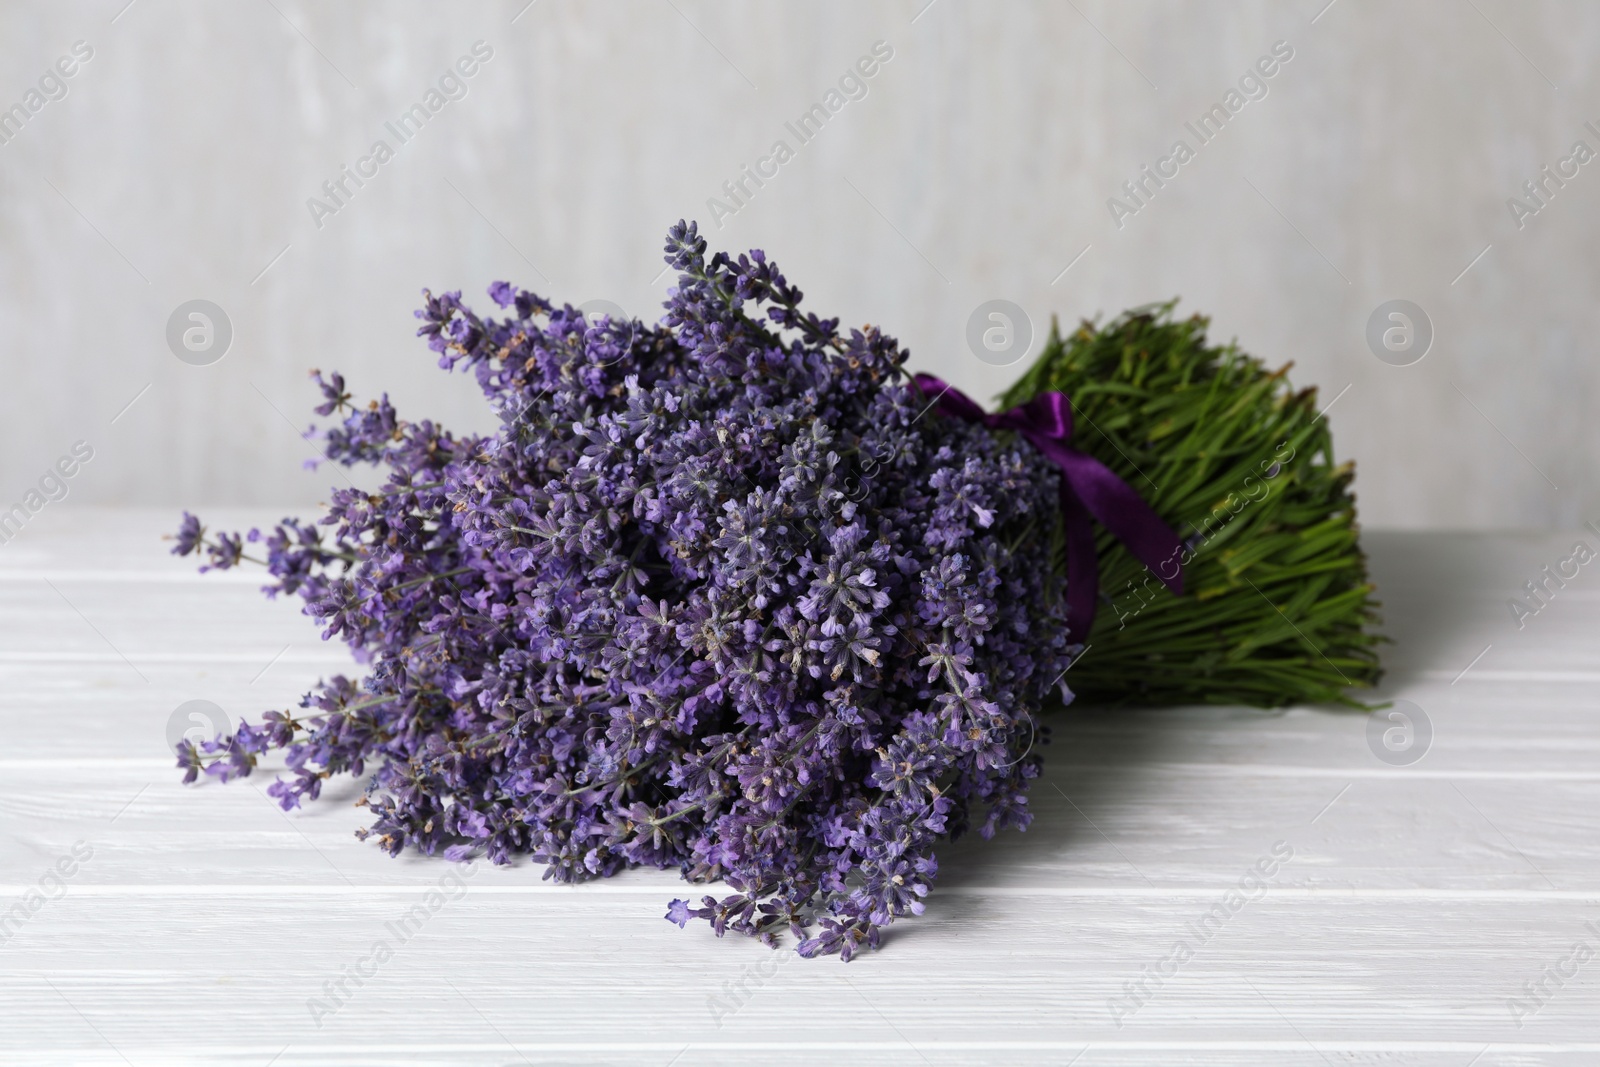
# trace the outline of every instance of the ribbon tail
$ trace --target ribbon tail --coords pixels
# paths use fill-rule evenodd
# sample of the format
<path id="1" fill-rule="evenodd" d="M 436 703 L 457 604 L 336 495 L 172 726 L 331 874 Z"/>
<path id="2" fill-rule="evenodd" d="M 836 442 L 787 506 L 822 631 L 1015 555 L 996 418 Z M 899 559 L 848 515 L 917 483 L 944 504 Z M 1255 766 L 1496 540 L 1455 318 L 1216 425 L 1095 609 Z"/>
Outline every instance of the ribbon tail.
<path id="1" fill-rule="evenodd" d="M 1076 498 L 1064 474 L 1061 480 L 1060 496 L 1063 514 L 1067 570 L 1067 625 L 1069 640 L 1080 643 L 1086 642 L 1095 616 L 1098 596 L 1098 564 L 1090 515 Z"/>
<path id="2" fill-rule="evenodd" d="M 1181 595 L 1184 587 L 1181 567 L 1182 545 L 1177 536 L 1128 484 L 1097 459 L 1053 441 L 1039 443 L 1062 470 L 1064 483 L 1068 483 L 1087 512 L 1103 525 L 1174 594 Z"/>

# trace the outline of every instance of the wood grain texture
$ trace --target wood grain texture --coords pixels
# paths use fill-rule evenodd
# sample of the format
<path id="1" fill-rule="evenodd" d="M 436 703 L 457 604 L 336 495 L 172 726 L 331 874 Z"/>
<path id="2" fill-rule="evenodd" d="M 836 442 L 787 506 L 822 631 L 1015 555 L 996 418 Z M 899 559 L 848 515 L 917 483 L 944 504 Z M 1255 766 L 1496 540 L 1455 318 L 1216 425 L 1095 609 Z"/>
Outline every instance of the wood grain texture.
<path id="1" fill-rule="evenodd" d="M 1595 962 L 1543 980 L 1548 994 L 1531 1000 L 1523 985 L 1573 963 L 1577 943 L 1600 949 L 1600 731 L 1599 587 L 1581 576 L 1520 630 L 1504 601 L 1571 543 L 1566 536 L 1367 535 L 1391 637 L 1385 693 L 1422 706 L 1435 734 L 1419 763 L 1392 768 L 1372 755 L 1363 714 L 1302 708 L 1273 713 L 1226 707 L 1130 711 L 1073 709 L 1053 723 L 1029 832 L 949 846 L 927 915 L 892 928 L 886 950 L 844 967 L 664 923 L 665 902 L 686 890 L 670 872 L 634 872 L 598 885 L 552 887 L 534 864 L 470 869 L 414 858 L 389 859 L 357 840 L 359 783 L 339 782 L 308 810 L 285 816 L 262 793 L 270 777 L 184 789 L 166 751 L 167 718 L 186 699 L 212 699 L 235 718 L 291 702 L 320 676 L 355 668 L 291 603 L 266 603 L 244 575 L 193 576 L 157 540 L 171 515 L 65 509 L 0 554 L 0 730 L 0 888 L 6 909 L 42 886 L 50 898 L 0 942 L 0 1063 L 509 1064 L 1244 1064 L 1572 1065 L 1600 1063 Z M 90 854 L 59 889 L 47 872 L 77 844 Z M 1250 869 L 1275 850 L 1290 857 L 1258 880 Z M 1149 994 L 1130 1001 L 1126 983 L 1143 981 Z"/>

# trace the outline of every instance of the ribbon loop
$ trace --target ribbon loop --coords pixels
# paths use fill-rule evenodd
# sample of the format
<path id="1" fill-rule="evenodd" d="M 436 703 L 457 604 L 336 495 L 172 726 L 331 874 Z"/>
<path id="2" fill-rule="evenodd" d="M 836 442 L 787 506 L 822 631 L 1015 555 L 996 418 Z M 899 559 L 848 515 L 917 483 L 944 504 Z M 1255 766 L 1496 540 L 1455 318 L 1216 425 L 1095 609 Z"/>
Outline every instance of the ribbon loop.
<path id="1" fill-rule="evenodd" d="M 1098 594 L 1098 572 L 1091 518 L 1100 522 L 1175 594 L 1183 593 L 1179 539 L 1140 496 L 1103 462 L 1069 445 L 1074 426 L 1070 398 L 1059 392 L 1049 392 L 1007 412 L 988 414 L 971 398 L 933 375 L 917 374 L 914 381 L 943 414 L 996 429 L 1013 429 L 1031 443 L 1061 471 L 1060 492 L 1067 544 L 1068 584 L 1067 597 L 1069 634 L 1075 641 L 1085 641 L 1093 621 Z M 1163 574 L 1161 564 L 1174 562 L 1172 577 Z"/>

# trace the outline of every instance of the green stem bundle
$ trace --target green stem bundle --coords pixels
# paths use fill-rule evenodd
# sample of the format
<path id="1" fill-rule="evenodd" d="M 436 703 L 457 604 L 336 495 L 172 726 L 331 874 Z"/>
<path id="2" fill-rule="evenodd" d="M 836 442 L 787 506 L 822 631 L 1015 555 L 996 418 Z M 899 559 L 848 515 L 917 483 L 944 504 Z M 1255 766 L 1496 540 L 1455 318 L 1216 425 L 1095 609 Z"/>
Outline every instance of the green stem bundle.
<path id="1" fill-rule="evenodd" d="M 1223 703 L 1270 707 L 1299 703 L 1332 703 L 1362 707 L 1350 689 L 1372 687 L 1379 678 L 1377 606 L 1358 539 L 1351 463 L 1336 463 L 1328 423 L 1317 410 L 1315 388 L 1293 392 L 1284 367 L 1274 372 L 1233 345 L 1208 346 L 1205 317 L 1172 318 L 1173 302 L 1131 310 L 1103 329 L 1086 322 L 1065 338 L 1055 323 L 1040 358 L 1001 399 L 1006 409 L 1053 390 L 1070 397 L 1075 421 L 1073 445 L 1102 461 L 1132 486 L 1185 542 L 1184 595 L 1176 598 L 1104 528 L 1096 527 L 1101 599 L 1083 657 L 1070 669 L 1069 686 L 1085 702 L 1150 704 Z"/>

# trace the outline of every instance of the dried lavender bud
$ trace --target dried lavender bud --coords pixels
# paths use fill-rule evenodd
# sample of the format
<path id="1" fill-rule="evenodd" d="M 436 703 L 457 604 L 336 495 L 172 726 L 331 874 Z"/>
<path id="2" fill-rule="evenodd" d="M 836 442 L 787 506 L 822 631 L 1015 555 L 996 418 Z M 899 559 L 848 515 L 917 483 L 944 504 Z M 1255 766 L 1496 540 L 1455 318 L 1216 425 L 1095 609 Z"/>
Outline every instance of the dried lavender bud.
<path id="1" fill-rule="evenodd" d="M 421 330 L 444 368 L 472 371 L 503 424 L 494 436 L 457 438 L 430 422 L 403 422 L 386 399 L 353 408 L 342 376 L 317 377 L 324 415 L 344 416 L 325 436 L 330 459 L 387 468 L 382 491 L 335 490 L 328 514 L 313 526 L 287 519 L 268 534 L 210 536 L 186 513 L 175 551 L 227 569 L 259 543 L 276 592 L 292 592 L 371 669 L 359 683 L 337 676 L 287 711 L 179 753 L 186 779 L 249 775 L 264 752 L 283 750 L 289 773 L 269 789 L 287 810 L 316 795 L 331 774 L 369 774 L 370 834 L 388 851 L 537 858 L 562 882 L 609 875 L 629 866 L 677 867 L 690 883 L 725 882 L 732 895 L 671 902 L 666 917 L 682 926 L 694 917 L 771 943 L 787 927 L 806 956 L 872 948 L 895 917 L 920 913 L 937 872 L 936 845 L 976 825 L 981 835 L 1028 823 L 1027 782 L 1038 773 L 1038 714 L 1069 662 L 1060 574 L 1052 562 L 1058 524 L 1057 470 L 1014 435 L 939 416 L 903 373 L 906 352 L 874 327 L 849 332 L 800 308 L 802 296 L 761 253 L 707 258 L 695 225 L 677 224 L 667 236 L 667 261 L 681 273 L 660 326 L 585 317 L 500 281 L 489 292 L 508 318 L 481 318 L 452 293 L 425 296 Z"/>

